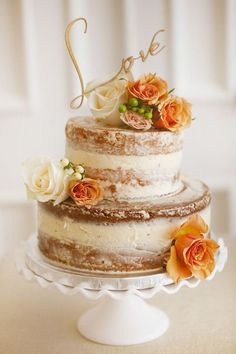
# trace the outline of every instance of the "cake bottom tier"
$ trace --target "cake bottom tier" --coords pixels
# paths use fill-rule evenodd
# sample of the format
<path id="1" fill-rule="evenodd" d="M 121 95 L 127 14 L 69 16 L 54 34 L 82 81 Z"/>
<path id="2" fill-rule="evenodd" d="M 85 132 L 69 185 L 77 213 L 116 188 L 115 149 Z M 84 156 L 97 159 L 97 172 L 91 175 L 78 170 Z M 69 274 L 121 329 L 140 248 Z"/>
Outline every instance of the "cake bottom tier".
<path id="1" fill-rule="evenodd" d="M 76 206 L 74 202 L 69 200 L 55 206 L 51 202 L 43 203 L 38 203 L 38 242 L 39 248 L 47 261 L 64 268 L 70 268 L 82 271 L 87 271 L 103 273 L 119 273 L 153 271 L 163 271 L 168 259 L 172 240 L 170 235 L 179 227 L 193 214 L 199 214 L 210 227 L 210 193 L 208 187 L 201 182 L 183 178 L 183 188 L 178 194 L 140 203 L 123 203 L 104 201 L 88 209 L 82 206 Z"/>
<path id="2" fill-rule="evenodd" d="M 72 242 L 66 243 L 46 235 L 40 234 L 39 241 L 39 248 L 47 259 L 51 260 L 51 263 L 59 264 L 63 264 L 73 269 L 77 269 L 86 271 L 107 272 L 132 272 L 153 270 L 157 271 L 163 271 L 167 258 L 169 255 L 169 247 L 158 252 L 141 250 L 117 249 L 101 248 L 90 246 L 76 244 L 76 242 Z"/>

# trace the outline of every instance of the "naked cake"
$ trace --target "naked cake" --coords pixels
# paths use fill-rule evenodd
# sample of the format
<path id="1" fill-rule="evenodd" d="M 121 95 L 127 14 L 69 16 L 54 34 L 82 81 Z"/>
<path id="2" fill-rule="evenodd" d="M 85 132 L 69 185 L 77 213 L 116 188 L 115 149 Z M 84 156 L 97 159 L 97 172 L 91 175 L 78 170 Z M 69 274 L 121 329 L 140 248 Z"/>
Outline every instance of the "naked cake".
<path id="1" fill-rule="evenodd" d="M 183 145 L 183 130 L 191 124 L 191 106 L 184 98 L 173 95 L 166 82 L 155 74 L 146 74 L 135 80 L 130 74 L 130 66 L 123 65 L 116 76 L 94 81 L 88 84 L 85 91 L 82 84 L 82 95 L 73 100 L 73 105 L 79 97 L 81 106 L 85 95 L 92 115 L 85 117 L 80 116 L 69 119 L 66 125 L 66 142 L 65 157 L 58 161 L 43 157 L 27 160 L 24 164 L 24 179 L 29 198 L 38 199 L 38 246 L 45 260 L 60 267 L 81 271 L 108 274 L 120 274 L 167 271 L 170 277 L 175 281 L 194 275 L 198 278 L 206 278 L 215 268 L 215 257 L 218 247 L 217 243 L 211 239 L 210 224 L 210 204 L 211 198 L 209 188 L 203 183 L 180 174 Z M 158 47 L 154 36 L 149 47 L 149 54 L 154 55 Z M 70 25 L 66 31 L 67 46 L 72 57 L 69 37 Z"/>

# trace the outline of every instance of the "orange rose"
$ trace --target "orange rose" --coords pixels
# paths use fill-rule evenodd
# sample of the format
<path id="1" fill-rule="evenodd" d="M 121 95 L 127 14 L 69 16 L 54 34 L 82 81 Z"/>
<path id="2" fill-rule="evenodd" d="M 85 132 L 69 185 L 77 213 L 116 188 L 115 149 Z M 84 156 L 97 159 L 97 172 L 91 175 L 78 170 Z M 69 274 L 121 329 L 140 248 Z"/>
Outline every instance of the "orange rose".
<path id="1" fill-rule="evenodd" d="M 204 279 L 209 276 L 215 267 L 215 261 L 214 257 L 216 252 L 219 247 L 215 241 L 211 239 L 204 239 L 203 233 L 207 232 L 208 228 L 201 217 L 198 215 L 194 215 L 176 231 L 173 236 L 174 244 L 171 248 L 170 258 L 167 263 L 167 272 L 174 282 L 178 282 L 182 279 L 192 276 L 192 275 L 199 279 Z"/>
<path id="2" fill-rule="evenodd" d="M 131 96 L 135 97 L 144 101 L 149 105 L 156 105 L 160 102 L 159 101 L 167 97 L 167 82 L 158 77 L 154 74 L 147 74 L 149 75 L 144 75 L 140 77 L 140 79 L 134 82 L 128 82 L 128 86 L 127 87 L 129 92 Z"/>
<path id="3" fill-rule="evenodd" d="M 88 207 L 91 207 L 91 205 L 95 205 L 99 201 L 103 199 L 103 191 L 99 185 L 97 181 L 89 178 L 85 178 L 81 180 L 73 180 L 69 182 L 68 188 L 69 194 L 73 200 L 74 200 L 77 205 L 84 205 Z"/>
<path id="4" fill-rule="evenodd" d="M 158 106 L 158 110 L 156 111 L 157 117 L 153 121 L 154 127 L 158 129 L 165 130 L 175 131 L 190 125 L 191 123 L 191 105 L 185 99 L 180 97 L 170 96 Z"/>

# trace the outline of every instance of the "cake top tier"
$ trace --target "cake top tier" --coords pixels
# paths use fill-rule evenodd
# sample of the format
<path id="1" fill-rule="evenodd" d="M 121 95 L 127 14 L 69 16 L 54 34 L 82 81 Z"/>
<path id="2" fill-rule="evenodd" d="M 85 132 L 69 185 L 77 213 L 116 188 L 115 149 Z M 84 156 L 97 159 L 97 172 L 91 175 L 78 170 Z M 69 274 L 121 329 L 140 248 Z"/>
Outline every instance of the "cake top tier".
<path id="1" fill-rule="evenodd" d="M 181 189 L 181 182 L 179 176 L 182 157 L 182 149 L 183 133 L 179 131 L 177 132 L 162 132 L 158 131 L 153 128 L 148 131 L 136 131 L 132 129 L 109 127 L 97 122 L 93 117 L 77 117 L 69 120 L 66 127 L 66 156 L 74 165 L 82 164 L 86 171 L 87 177 L 97 180 L 104 190 L 104 198 L 112 200 L 144 200 L 151 199 L 165 195 L 175 193 Z"/>
<path id="2" fill-rule="evenodd" d="M 94 117 L 75 117 L 77 118 L 72 118 L 67 122 L 66 129 L 66 136 L 69 144 L 78 149 L 78 148 L 89 151 L 94 151 L 94 147 L 96 147 L 96 152 L 105 154 L 108 153 L 114 155 L 124 155 L 128 156 L 133 155 L 139 156 L 159 154 L 166 154 L 177 151 L 182 150 L 183 132 L 160 132 L 153 128 L 147 131 L 135 131 L 130 129 L 115 127 L 108 127 L 102 122 L 97 122 Z"/>

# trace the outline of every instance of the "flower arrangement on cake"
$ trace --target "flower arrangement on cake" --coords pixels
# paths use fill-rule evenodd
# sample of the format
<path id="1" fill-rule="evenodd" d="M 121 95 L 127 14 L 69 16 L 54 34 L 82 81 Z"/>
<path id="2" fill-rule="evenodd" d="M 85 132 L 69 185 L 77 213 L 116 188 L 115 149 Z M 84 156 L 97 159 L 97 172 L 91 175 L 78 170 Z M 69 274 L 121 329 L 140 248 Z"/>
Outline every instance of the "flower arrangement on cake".
<path id="1" fill-rule="evenodd" d="M 184 98 L 171 95 L 174 89 L 168 91 L 168 87 L 167 82 L 162 79 L 155 74 L 148 74 L 141 76 L 138 80 L 134 81 L 129 80 L 121 76 L 106 85 L 99 86 L 87 95 L 88 105 L 93 116 L 106 123 L 115 126 L 119 126 L 123 123 L 128 127 L 138 130 L 147 130 L 153 128 L 160 130 L 175 131 L 180 130 L 189 126 L 192 120 L 191 115 L 191 105 Z M 95 81 L 87 85 L 88 92 L 101 81 Z"/>
<path id="2" fill-rule="evenodd" d="M 96 180 L 85 177 L 85 168 L 81 165 L 75 165 L 66 158 L 64 158 L 59 161 L 55 161 L 47 157 L 40 157 L 34 158 L 28 160 L 23 163 L 23 176 L 28 198 L 44 202 L 53 201 L 55 206 L 56 205 L 71 197 L 77 205 L 83 205 L 89 208 L 103 199 L 103 190 Z"/>

